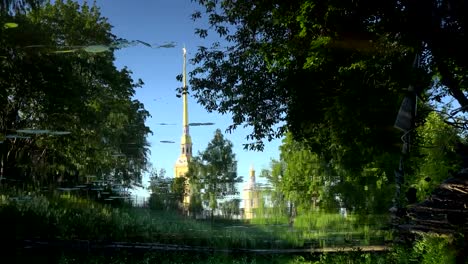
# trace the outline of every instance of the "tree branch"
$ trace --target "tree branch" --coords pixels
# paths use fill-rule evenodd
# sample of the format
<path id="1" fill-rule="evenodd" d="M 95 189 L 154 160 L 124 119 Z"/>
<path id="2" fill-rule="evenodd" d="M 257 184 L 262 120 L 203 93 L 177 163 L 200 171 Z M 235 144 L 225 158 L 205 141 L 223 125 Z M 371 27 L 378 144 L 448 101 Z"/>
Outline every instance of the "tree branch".
<path id="1" fill-rule="evenodd" d="M 468 100 L 468 99 L 463 92 L 460 87 L 459 82 L 457 82 L 451 73 L 447 65 L 448 64 L 443 63 L 440 58 L 435 57 L 436 64 L 442 77 L 441 80 L 443 85 L 444 85 L 448 88 L 449 92 L 458 102 L 463 109 L 462 112 L 467 112 Z"/>

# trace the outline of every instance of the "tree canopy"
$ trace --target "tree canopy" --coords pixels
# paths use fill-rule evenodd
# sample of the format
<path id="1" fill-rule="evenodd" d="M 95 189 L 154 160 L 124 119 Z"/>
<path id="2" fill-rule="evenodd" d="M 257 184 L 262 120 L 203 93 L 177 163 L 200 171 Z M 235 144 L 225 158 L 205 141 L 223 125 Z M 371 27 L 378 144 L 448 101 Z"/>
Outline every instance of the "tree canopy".
<path id="1" fill-rule="evenodd" d="M 397 131 L 393 127 L 400 103 L 411 84 L 420 98 L 428 102 L 439 102 L 446 95 L 452 96 L 465 111 L 468 101 L 464 93 L 467 61 L 463 54 L 468 41 L 465 35 L 467 6 L 463 1 L 454 0 L 434 1 L 405 1 L 387 0 L 378 2 L 365 0 L 351 1 L 316 1 L 311 0 L 275 1 L 193 0 L 201 5 L 202 10 L 193 14 L 195 20 L 205 17 L 210 28 L 199 28 L 196 32 L 202 39 L 211 34 L 219 35 L 219 40 L 209 47 L 201 46 L 192 61 L 196 66 L 189 76 L 193 94 L 206 109 L 223 113 L 230 112 L 234 116 L 229 131 L 240 125 L 253 126 L 253 131 L 246 147 L 262 150 L 263 140 L 283 136 L 286 131 L 291 131 L 296 140 L 304 139 L 313 151 L 345 167 L 358 170 L 377 155 L 388 152 L 395 153 L 399 151 L 401 142 Z"/>
<path id="2" fill-rule="evenodd" d="M 410 160 L 412 167 L 412 171 L 407 178 L 405 185 L 406 189 L 414 189 L 416 197 L 407 197 L 410 203 L 416 202 L 415 198 L 420 201 L 427 197 L 441 182 L 450 177 L 453 173 L 458 171 L 462 165 L 462 161 L 457 152 L 461 144 L 466 144 L 466 139 L 461 138 L 459 129 L 453 127 L 446 123 L 441 115 L 435 112 L 431 112 L 426 119 L 425 123 L 416 129 L 416 139 L 415 137 L 416 147 L 413 149 L 414 153 Z"/>
<path id="3" fill-rule="evenodd" d="M 280 208 L 289 207 L 289 217 L 293 218 L 297 215 L 313 210 L 318 211 L 336 212 L 341 208 L 346 208 L 350 211 L 363 213 L 376 212 L 380 213 L 386 211 L 391 205 L 394 190 L 393 177 L 387 177 L 393 173 L 395 165 L 391 158 L 387 155 L 376 157 L 374 161 L 363 166 L 362 170 L 358 172 L 344 170 L 339 166 L 335 167 L 312 151 L 302 142 L 294 140 L 291 133 L 287 133 L 280 148 L 280 160 L 272 160 L 270 169 L 263 171 L 261 176 L 267 179 L 272 188 L 268 193 L 274 206 Z"/>
<path id="4" fill-rule="evenodd" d="M 192 159 L 189 165 L 189 171 L 187 176 L 191 186 L 196 189 L 191 191 L 191 195 L 200 195 L 201 200 L 213 211 L 218 208 L 218 200 L 225 198 L 230 195 L 238 194 L 235 184 L 242 181 L 242 177 L 237 176 L 237 163 L 235 155 L 232 150 L 233 146 L 232 142 L 224 137 L 220 129 L 217 129 L 212 140 L 208 144 L 207 148 Z"/>
<path id="5" fill-rule="evenodd" d="M 140 80 L 136 81 L 132 80 L 130 71 L 126 68 L 120 70 L 115 67 L 113 49 L 97 50 L 92 48 L 71 51 L 69 47 L 82 46 L 98 48 L 96 44 L 106 46 L 118 39 L 111 32 L 111 25 L 101 15 L 97 6 L 81 5 L 72 1 L 57 1 L 43 5 L 28 12 L 11 15 L 1 14 L 0 22 L 15 22 L 18 26 L 14 28 L 1 27 L 0 50 L 1 77 L 0 82 L 0 103 L 3 107 L 0 113 L 0 133 L 4 139 L 0 145 L 2 177 L 48 182 L 72 180 L 80 176 L 94 175 L 101 179 L 113 179 L 123 181 L 127 184 L 139 182 L 147 164 L 148 144 L 146 137 L 151 131 L 145 124 L 146 118 L 150 116 L 142 103 L 134 99 L 135 90 L 144 83 Z"/>

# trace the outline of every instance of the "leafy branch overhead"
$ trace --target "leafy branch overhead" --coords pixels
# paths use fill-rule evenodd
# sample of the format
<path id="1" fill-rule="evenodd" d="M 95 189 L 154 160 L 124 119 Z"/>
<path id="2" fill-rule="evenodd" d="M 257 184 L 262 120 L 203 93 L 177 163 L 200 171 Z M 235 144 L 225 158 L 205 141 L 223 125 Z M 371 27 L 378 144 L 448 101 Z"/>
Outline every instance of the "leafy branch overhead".
<path id="1" fill-rule="evenodd" d="M 315 152 L 347 167 L 353 167 L 369 162 L 375 154 L 399 151 L 400 137 L 393 127 L 398 108 L 410 85 L 414 86 L 420 98 L 431 104 L 445 95 L 453 97 L 465 112 L 468 106 L 466 95 L 466 74 L 468 63 L 465 50 L 468 43 L 465 24 L 468 7 L 461 0 L 427 1 L 406 1 L 388 0 L 376 2 L 367 0 L 326 2 L 310 0 L 286 1 L 240 1 L 194 0 L 202 8 L 193 14 L 193 19 L 207 21 L 209 26 L 195 30 L 200 38 L 219 37 L 211 46 L 200 46 L 192 61 L 196 68 L 190 73 L 191 93 L 207 110 L 233 114 L 232 125 L 227 129 L 231 131 L 240 126 L 250 126 L 254 131 L 246 138 L 251 142 L 245 146 L 254 149 L 263 149 L 263 140 L 282 137 L 288 129 L 296 139 L 304 139 Z M 420 68 L 413 68 L 413 62 L 417 53 L 420 59 Z"/>

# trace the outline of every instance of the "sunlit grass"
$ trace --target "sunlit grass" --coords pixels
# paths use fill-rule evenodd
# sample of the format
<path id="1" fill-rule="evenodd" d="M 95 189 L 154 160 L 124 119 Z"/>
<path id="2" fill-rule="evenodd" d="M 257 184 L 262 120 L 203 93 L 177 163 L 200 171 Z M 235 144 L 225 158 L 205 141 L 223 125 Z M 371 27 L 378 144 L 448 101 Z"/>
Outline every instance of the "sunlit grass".
<path id="1" fill-rule="evenodd" d="M 250 228 L 248 231 L 235 226 L 223 225 L 214 225 L 206 221 L 198 221 L 184 217 L 174 212 L 153 211 L 145 209 L 125 209 L 113 208 L 84 199 L 72 196 L 56 196 L 49 198 L 42 196 L 25 196 L 12 198 L 3 194 L 0 198 L 0 221 L 2 225 L 16 227 L 10 235 L 17 238 L 35 238 L 85 239 L 110 241 L 151 242 L 223 248 L 256 247 L 259 234 Z"/>
<path id="2" fill-rule="evenodd" d="M 268 217 L 258 217 L 250 222 L 259 228 L 267 232 L 273 233 L 272 236 L 300 247 L 304 246 L 317 247 L 335 247 L 348 246 L 381 245 L 388 241 L 392 240 L 392 232 L 387 229 L 389 220 L 387 215 L 372 215 L 364 216 L 350 214 L 345 217 L 337 213 L 315 212 L 304 212 L 297 216 L 291 224 L 288 218 L 280 213 L 272 214 L 268 214 Z"/>
<path id="3" fill-rule="evenodd" d="M 389 235 L 378 229 L 382 226 L 371 226 L 369 220 L 362 225 L 362 219 L 352 215 L 344 218 L 338 214 L 329 214 L 315 212 L 298 216 L 295 220 L 293 225 L 289 225 L 287 217 L 282 216 L 272 217 L 273 221 L 265 219 L 254 219 L 249 223 L 237 220 L 227 221 L 214 221 L 196 220 L 185 217 L 176 212 L 166 211 L 156 211 L 139 208 L 114 208 L 85 199 L 68 195 L 54 196 L 50 198 L 43 196 L 24 196 L 13 198 L 2 194 L 0 198 L 0 222 L 5 226 L 13 225 L 17 227 L 12 235 L 21 238 L 35 238 L 86 239 L 91 240 L 110 241 L 146 242 L 219 248 L 256 248 L 271 249 L 294 248 L 302 247 L 309 248 L 335 246 L 368 245 L 377 242 L 382 245 L 385 236 Z"/>
<path id="4" fill-rule="evenodd" d="M 255 219 L 250 223 L 237 220 L 227 221 L 201 221 L 184 217 L 175 212 L 159 211 L 137 208 L 114 208 L 81 198 L 65 195 L 48 198 L 41 196 L 13 196 L 2 194 L 0 198 L 0 223 L 3 228 L 2 238 L 8 240 L 37 239 L 77 239 L 98 240 L 106 242 L 146 242 L 194 246 L 217 249 L 271 249 L 337 247 L 368 245 L 382 242 L 391 239 L 391 233 L 383 229 L 388 217 L 384 215 L 363 216 L 349 215 L 345 218 L 338 214 L 329 214 L 321 212 L 312 212 L 298 216 L 293 224 L 286 222 L 287 218 L 277 217 L 274 222 L 264 219 Z M 287 255 L 283 254 L 249 255 L 214 253 L 204 250 L 193 252 L 150 252 L 144 255 L 132 256 L 122 252 L 116 255 L 110 263 L 127 263 L 129 258 L 135 259 L 134 263 L 188 263 L 230 263 L 393 263 L 399 263 L 410 259 L 416 263 L 431 263 L 429 259 L 448 260 L 454 257 L 451 242 L 444 238 L 426 236 L 416 242 L 413 246 L 405 247 L 397 246 L 388 253 L 367 253 L 357 250 L 346 253 L 311 255 Z M 79 255 L 67 254 L 57 258 L 58 263 L 80 263 L 83 259 Z M 108 256 L 90 255 L 85 258 L 94 263 L 108 263 Z M 425 256 L 428 251 L 431 256 Z"/>

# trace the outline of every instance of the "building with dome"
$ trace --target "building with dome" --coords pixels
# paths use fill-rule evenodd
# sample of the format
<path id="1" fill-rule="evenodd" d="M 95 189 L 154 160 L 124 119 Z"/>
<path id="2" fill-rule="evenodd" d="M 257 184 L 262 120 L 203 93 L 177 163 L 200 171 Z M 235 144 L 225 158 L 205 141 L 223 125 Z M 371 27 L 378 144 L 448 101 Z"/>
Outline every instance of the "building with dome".
<path id="1" fill-rule="evenodd" d="M 259 207 L 260 201 L 260 191 L 256 183 L 255 175 L 255 171 L 253 165 L 252 165 L 249 172 L 249 179 L 244 188 L 242 193 L 242 197 L 244 212 L 244 219 L 251 219 L 255 217 L 255 210 Z"/>

